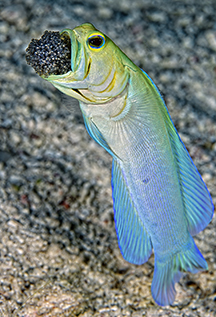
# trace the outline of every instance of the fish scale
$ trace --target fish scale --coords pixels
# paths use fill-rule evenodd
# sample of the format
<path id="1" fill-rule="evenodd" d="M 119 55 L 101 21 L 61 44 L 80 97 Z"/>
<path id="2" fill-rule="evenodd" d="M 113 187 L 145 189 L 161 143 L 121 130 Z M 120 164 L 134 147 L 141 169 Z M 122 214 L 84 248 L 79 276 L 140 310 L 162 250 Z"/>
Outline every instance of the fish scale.
<path id="1" fill-rule="evenodd" d="M 163 238 L 165 242 L 163 245 L 165 252 L 172 248 L 174 253 L 179 247 L 179 241 L 185 240 L 183 236 L 187 236 L 186 230 L 182 230 L 182 226 L 180 226 L 181 221 L 184 221 L 182 200 L 180 195 L 180 191 L 177 184 L 173 187 L 173 182 L 174 176 L 172 171 L 168 172 L 166 166 L 166 175 L 162 176 L 160 174 L 164 170 L 161 163 L 161 172 L 159 168 L 155 169 L 151 158 L 150 156 L 149 163 L 143 162 L 139 164 L 142 168 L 140 172 L 137 172 L 139 168 L 135 164 L 135 171 L 129 164 L 126 175 L 128 175 L 128 186 L 131 187 L 131 191 L 136 193 L 133 198 L 139 214 L 148 232 L 152 232 L 152 241 L 156 240 L 155 244 L 153 241 L 155 252 L 164 252 L 161 249 L 161 244 L 159 244 L 159 250 L 157 247 L 159 238 Z M 158 225 L 154 228 L 151 224 L 158 218 L 162 219 L 163 225 Z M 142 179 L 150 173 L 151 178 L 147 184 L 143 184 Z M 170 223 L 173 223 L 172 228 L 168 228 Z M 169 200 L 166 199 L 168 193 L 169 195 Z M 173 235 L 176 239 L 172 239 Z M 160 163 L 157 160 L 156 164 Z M 151 171 L 153 167 L 153 172 Z M 171 198 L 175 197 L 175 199 Z"/>
<path id="2" fill-rule="evenodd" d="M 167 192 L 168 190 L 171 197 L 172 189 L 168 183 L 173 183 L 173 175 L 170 176 L 170 182 L 166 180 L 162 183 L 163 177 L 159 177 L 157 176 L 158 184 L 153 184 L 153 187 L 149 191 L 150 193 L 154 193 L 154 199 L 158 194 L 157 189 L 162 188 L 166 191 L 160 200 L 148 199 L 149 195 L 144 193 L 144 187 L 149 186 L 150 181 L 146 186 L 143 186 L 142 180 L 150 173 L 152 178 L 154 175 L 166 172 L 166 179 L 168 175 L 166 164 L 164 168 L 157 170 L 153 165 L 160 165 L 160 160 L 169 162 L 168 167 L 171 167 L 170 160 L 167 156 L 168 150 L 164 152 L 162 148 L 161 150 L 164 154 L 161 158 L 157 148 L 161 148 L 161 143 L 164 142 L 164 135 L 161 142 L 160 138 L 156 141 L 156 132 L 154 135 L 154 130 L 159 130 L 159 126 L 155 127 L 155 125 L 151 128 L 146 124 L 136 130 L 136 133 L 145 135 L 148 133 L 143 133 L 147 126 L 147 130 L 151 130 L 152 135 L 152 139 L 146 138 L 143 140 L 139 138 L 139 145 L 135 151 L 133 141 L 131 145 L 125 146 L 124 150 L 128 153 L 127 160 L 131 161 L 127 169 L 123 165 L 123 169 L 128 171 L 123 174 L 132 175 L 127 177 L 127 185 L 132 188 L 131 193 L 136 192 L 136 195 L 132 196 L 137 207 L 138 213 L 146 225 L 149 217 L 153 213 L 153 218 L 157 217 L 161 216 L 161 210 L 163 210 L 165 224 L 170 222 L 171 215 L 175 217 L 174 211 L 178 210 L 177 206 L 179 206 L 183 209 L 181 198 L 173 204 L 166 200 L 163 201 L 163 197 L 167 197 Z M 173 250 L 173 246 L 178 250 L 178 240 L 185 240 L 182 236 L 182 229 L 178 230 L 172 227 L 172 234 L 169 229 L 169 234 L 167 234 L 167 229 L 165 225 L 161 226 L 161 230 L 156 229 L 159 233 L 160 237 L 162 233 L 166 241 L 165 245 L 166 251 L 168 244 Z M 125 145 L 128 143 L 128 133 L 119 133 L 125 128 L 121 128 L 123 123 L 119 122 L 117 128 L 118 132 L 111 132 L 114 134 L 121 135 L 121 143 Z M 137 139 L 137 135 L 131 136 L 133 129 L 130 129 L 130 123 L 124 122 L 130 135 L 130 139 Z M 147 141 L 151 146 L 151 151 L 146 150 L 144 145 Z M 137 184 L 133 185 L 129 185 L 129 183 L 133 184 L 137 178 L 142 185 L 140 188 Z M 169 237 L 173 237 L 175 235 L 176 237 L 173 244 L 169 242 Z M 146 206 L 141 212 L 139 206 L 143 206 L 144 203 Z M 142 166 L 141 172 L 138 172 L 138 166 Z M 159 202 L 161 206 L 155 206 L 155 202 Z M 183 214 L 181 209 L 177 214 Z M 149 156 L 148 160 L 146 162 L 146 156 Z M 157 160 L 154 164 L 154 156 Z M 140 156 L 141 162 L 137 161 Z M 155 119 L 151 118 L 154 124 Z M 139 119 L 141 119 L 142 115 L 139 115 Z M 139 196 L 141 200 L 137 202 Z M 156 248 L 156 243 L 154 246 L 154 251 Z M 125 135 L 126 140 L 122 139 Z M 153 219 L 148 220 L 152 223 Z M 169 149 L 167 145 L 165 149 Z M 187 233 L 183 231 L 187 237 Z M 120 153 L 121 149 L 117 152 Z M 107 123 L 108 127 L 109 123 Z M 182 219 L 181 215 L 180 219 Z"/>

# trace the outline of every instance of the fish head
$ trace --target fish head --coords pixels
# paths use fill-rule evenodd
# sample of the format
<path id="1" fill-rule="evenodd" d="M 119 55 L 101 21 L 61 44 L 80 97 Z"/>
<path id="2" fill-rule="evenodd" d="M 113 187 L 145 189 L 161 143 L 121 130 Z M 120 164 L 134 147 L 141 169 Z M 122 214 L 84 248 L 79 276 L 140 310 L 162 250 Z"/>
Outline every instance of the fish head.
<path id="1" fill-rule="evenodd" d="M 118 96 L 126 87 L 128 80 L 128 74 L 125 70 L 124 62 L 122 60 L 123 53 L 121 51 L 108 37 L 98 30 L 91 23 L 85 23 L 73 29 L 65 29 L 60 32 L 61 38 L 66 38 L 70 40 L 71 46 L 71 70 L 65 74 L 55 75 L 50 75 L 44 78 L 53 84 L 57 88 L 64 93 L 75 98 L 84 103 L 91 104 L 103 104 Z"/>

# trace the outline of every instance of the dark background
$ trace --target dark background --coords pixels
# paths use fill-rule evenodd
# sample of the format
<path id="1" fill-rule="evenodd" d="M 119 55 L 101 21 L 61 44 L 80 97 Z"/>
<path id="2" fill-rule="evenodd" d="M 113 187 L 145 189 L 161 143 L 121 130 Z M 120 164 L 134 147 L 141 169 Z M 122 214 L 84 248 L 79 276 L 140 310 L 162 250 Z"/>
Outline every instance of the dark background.
<path id="1" fill-rule="evenodd" d="M 216 1 L 185 0 L 181 1 L 109 0 L 65 1 L 8 0 L 0 2 L 0 208 L 0 316 L 101 316 L 149 316 L 201 316 L 210 317 L 215 316 L 216 306 L 216 218 L 196 239 L 196 243 L 209 264 L 209 271 L 194 275 L 188 274 L 176 285 L 177 293 L 176 301 L 172 307 L 160 308 L 152 300 L 150 289 L 153 274 L 154 256 L 142 266 L 135 266 L 124 261 L 119 251 L 114 225 L 110 181 L 111 157 L 91 139 L 85 130 L 77 101 L 64 96 L 52 86 L 41 79 L 25 62 L 25 50 L 32 38 L 39 38 L 46 29 L 57 31 L 67 28 L 72 28 L 85 22 L 90 22 L 107 35 L 139 66 L 151 76 L 163 94 L 175 125 L 216 202 L 216 86 Z"/>

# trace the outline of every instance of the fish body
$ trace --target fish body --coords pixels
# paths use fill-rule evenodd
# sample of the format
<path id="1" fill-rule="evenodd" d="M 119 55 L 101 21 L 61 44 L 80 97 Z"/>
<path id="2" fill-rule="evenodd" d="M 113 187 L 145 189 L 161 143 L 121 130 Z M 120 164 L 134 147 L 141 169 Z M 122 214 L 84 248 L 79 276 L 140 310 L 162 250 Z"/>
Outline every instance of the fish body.
<path id="1" fill-rule="evenodd" d="M 175 298 L 175 289 L 174 284 L 178 282 L 184 272 L 188 271 L 194 273 L 207 269 L 207 264 L 194 242 L 192 237 L 205 228 L 212 219 L 214 207 L 208 190 L 178 134 L 174 126 L 160 92 L 148 75 L 134 64 L 110 39 L 90 24 L 86 23 L 72 30 L 68 29 L 62 31 L 63 35 L 71 38 L 71 71 L 62 75 L 51 75 L 46 79 L 63 92 L 79 100 L 80 106 L 86 127 L 92 138 L 109 152 L 113 156 L 112 175 L 112 190 L 115 222 L 119 245 L 123 257 L 128 261 L 135 264 L 141 264 L 146 262 L 154 249 L 155 259 L 155 267 L 152 285 L 152 295 L 156 303 L 163 306 L 172 304 Z"/>

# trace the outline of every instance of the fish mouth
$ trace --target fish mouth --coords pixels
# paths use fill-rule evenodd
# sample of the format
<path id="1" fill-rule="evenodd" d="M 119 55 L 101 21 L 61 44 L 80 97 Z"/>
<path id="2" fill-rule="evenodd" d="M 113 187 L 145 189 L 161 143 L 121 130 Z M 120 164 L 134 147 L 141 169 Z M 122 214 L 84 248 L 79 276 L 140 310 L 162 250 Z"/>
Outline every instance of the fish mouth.
<path id="1" fill-rule="evenodd" d="M 90 62 L 88 62 L 83 46 L 77 39 L 76 35 L 72 29 L 65 29 L 60 32 L 45 31 L 40 39 L 32 39 L 32 40 L 26 50 L 26 60 L 28 65 L 32 66 L 36 73 L 44 79 L 49 81 L 56 85 L 65 86 L 63 87 L 73 89 L 84 88 L 88 87 L 82 83 L 90 69 Z"/>
<path id="2" fill-rule="evenodd" d="M 67 72 L 60 74 L 51 74 L 47 77 L 42 77 L 52 83 L 54 86 L 63 92 L 78 99 L 82 99 L 84 101 L 88 101 L 80 91 L 80 89 L 88 89 L 88 86 L 85 80 L 89 73 L 91 64 L 91 60 L 87 56 L 84 46 L 77 38 L 77 34 L 73 30 L 69 29 L 64 29 L 59 33 L 61 38 L 64 43 L 67 43 L 68 47 L 70 50 L 70 68 Z"/>

